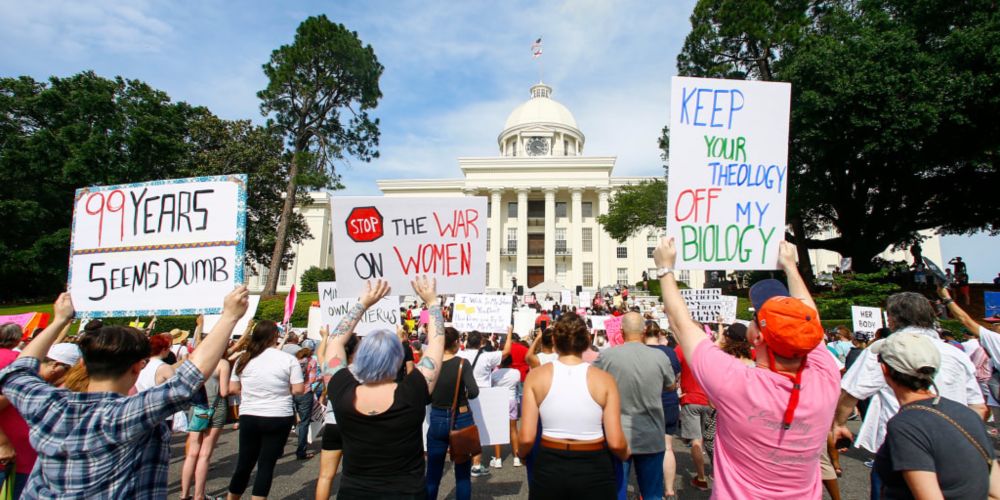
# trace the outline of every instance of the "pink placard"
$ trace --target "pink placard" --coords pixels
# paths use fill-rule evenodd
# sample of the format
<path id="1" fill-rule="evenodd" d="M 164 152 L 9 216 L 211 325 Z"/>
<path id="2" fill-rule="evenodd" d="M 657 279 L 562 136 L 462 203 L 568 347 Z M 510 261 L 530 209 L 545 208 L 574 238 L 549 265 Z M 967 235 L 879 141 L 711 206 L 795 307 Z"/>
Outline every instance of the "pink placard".
<path id="1" fill-rule="evenodd" d="M 607 318 L 604 323 L 606 334 L 609 344 L 613 346 L 623 344 L 624 342 L 621 328 L 622 316 L 613 316 Z"/>

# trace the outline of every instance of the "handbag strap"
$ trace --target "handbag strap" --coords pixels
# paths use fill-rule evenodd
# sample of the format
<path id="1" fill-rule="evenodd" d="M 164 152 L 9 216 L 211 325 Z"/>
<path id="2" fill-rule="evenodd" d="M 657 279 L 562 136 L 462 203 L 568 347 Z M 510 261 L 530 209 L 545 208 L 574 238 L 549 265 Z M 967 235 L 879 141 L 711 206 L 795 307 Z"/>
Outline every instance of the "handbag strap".
<path id="1" fill-rule="evenodd" d="M 455 387 L 453 401 L 449 418 L 449 430 L 453 429 L 454 421 L 454 416 L 457 410 L 457 400 L 459 392 L 459 389 L 462 378 L 462 373 L 464 365 L 464 360 L 460 359 L 458 371 L 457 373 Z"/>
<path id="2" fill-rule="evenodd" d="M 917 404 L 913 404 L 904 407 L 904 409 L 918 409 L 926 411 L 936 415 L 948 422 L 961 432 L 965 437 L 977 450 L 981 455 L 987 464 L 988 468 L 992 468 L 992 461 L 986 451 L 979 442 L 974 439 L 965 429 L 946 414 L 934 408 Z"/>
<path id="3" fill-rule="evenodd" d="M 481 348 L 477 350 L 477 353 L 472 363 L 472 368 L 474 369 L 479 358 L 482 353 L 482 349 Z"/>

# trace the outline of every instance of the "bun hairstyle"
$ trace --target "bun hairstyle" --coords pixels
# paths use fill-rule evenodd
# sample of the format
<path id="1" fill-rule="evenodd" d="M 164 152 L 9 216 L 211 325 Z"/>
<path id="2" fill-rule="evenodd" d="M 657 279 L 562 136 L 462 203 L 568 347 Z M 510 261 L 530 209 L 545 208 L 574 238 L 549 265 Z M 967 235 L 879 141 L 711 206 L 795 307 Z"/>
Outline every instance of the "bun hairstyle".
<path id="1" fill-rule="evenodd" d="M 242 375 L 243 371 L 249 362 L 267 349 L 273 346 L 278 336 L 278 329 L 276 323 L 264 320 L 257 323 L 250 335 L 250 340 L 247 345 L 245 350 L 238 359 L 236 369 L 237 376 Z"/>
<path id="2" fill-rule="evenodd" d="M 590 334 L 584 321 L 574 312 L 570 312 L 562 315 L 558 321 L 556 321 L 551 329 L 552 334 L 551 337 L 557 352 L 563 355 L 580 355 L 588 348 L 591 342 Z"/>
<path id="3" fill-rule="evenodd" d="M 449 326 L 445 328 L 445 351 L 456 351 L 458 346 L 460 334 L 455 328 Z"/>
<path id="4" fill-rule="evenodd" d="M 105 325 L 99 320 L 91 320 L 84 328 L 84 333 L 80 337 L 78 343 L 89 379 L 100 380 L 114 379 L 122 376 L 136 363 L 150 356 L 151 350 L 149 338 L 142 331 L 132 327 L 116 325 Z"/>

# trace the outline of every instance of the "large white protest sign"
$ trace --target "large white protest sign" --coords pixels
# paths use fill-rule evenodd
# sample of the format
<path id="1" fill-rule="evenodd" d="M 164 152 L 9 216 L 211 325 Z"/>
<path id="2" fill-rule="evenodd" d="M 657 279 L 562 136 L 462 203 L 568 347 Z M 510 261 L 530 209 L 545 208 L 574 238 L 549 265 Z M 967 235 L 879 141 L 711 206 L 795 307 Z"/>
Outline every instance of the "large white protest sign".
<path id="1" fill-rule="evenodd" d="M 722 296 L 720 288 L 709 288 L 705 289 L 684 289 L 680 290 L 693 319 L 703 323 L 716 323 L 721 316 L 723 323 L 731 323 L 735 321 L 738 298 L 734 296 Z"/>
<path id="2" fill-rule="evenodd" d="M 527 337 L 533 332 L 536 319 L 538 315 L 532 308 L 522 308 L 514 312 L 514 333 L 523 338 Z"/>
<path id="3" fill-rule="evenodd" d="M 357 335 L 362 336 L 377 330 L 387 330 L 395 332 L 400 323 L 399 296 L 386 296 L 365 311 L 354 330 Z M 358 303 L 358 297 L 347 297 L 323 299 L 321 295 L 320 306 L 321 325 L 326 327 L 332 331 L 347 314 L 354 305 Z"/>
<path id="4" fill-rule="evenodd" d="M 855 332 L 863 332 L 873 337 L 876 331 L 884 326 L 883 321 L 883 317 L 881 309 L 877 307 L 851 306 L 852 312 L 853 328 Z"/>
<path id="5" fill-rule="evenodd" d="M 246 312 L 237 323 L 232 332 L 231 336 L 239 336 L 244 334 L 250 322 L 255 315 L 259 305 L 260 299 L 260 295 L 250 295 L 248 298 L 249 304 Z M 221 315 L 204 315 L 204 321 L 203 328 L 205 332 L 211 332 L 221 317 Z"/>
<path id="6" fill-rule="evenodd" d="M 667 218 L 667 235 L 674 237 L 678 251 L 676 267 L 680 269 L 777 269 L 778 244 L 784 237 L 786 201 L 788 182 L 788 144 L 790 89 L 789 83 L 673 77 L 671 93 L 670 146 Z"/>
<path id="7" fill-rule="evenodd" d="M 568 290 L 561 290 L 560 305 L 564 305 L 571 306 L 573 305 L 572 292 Z"/>
<path id="8" fill-rule="evenodd" d="M 506 333 L 508 328 L 511 324 L 512 296 L 508 295 L 470 294 L 456 294 L 452 319 L 453 327 L 462 332 L 477 331 L 487 333 Z"/>
<path id="9" fill-rule="evenodd" d="M 591 324 L 591 330 L 596 331 L 600 330 L 601 331 L 605 330 L 605 322 L 610 316 L 599 316 L 595 315 L 589 317 Z"/>
<path id="10" fill-rule="evenodd" d="M 411 288 L 410 282 L 417 276 L 426 275 L 437 279 L 437 291 L 442 294 L 464 293 L 481 293 L 485 290 L 486 264 L 486 197 L 414 198 L 365 197 L 332 197 L 333 244 L 340 294 L 347 296 L 359 296 L 366 280 L 384 278 L 396 292 L 403 292 Z"/>
<path id="11" fill-rule="evenodd" d="M 480 392 L 478 397 L 469 401 L 469 405 L 473 412 L 473 416 L 479 431 L 481 445 L 501 445 L 510 443 L 509 409 L 510 389 L 503 387 L 495 387 L 493 388 L 480 388 Z"/>
<path id="12" fill-rule="evenodd" d="M 75 308 L 80 315 L 91 317 L 108 317 L 221 313 L 224 296 L 244 282 L 244 265 L 246 201 L 246 175 L 232 175 L 169 180 L 114 186 L 95 186 L 77 190 L 75 196 L 68 281 Z"/>
<path id="13" fill-rule="evenodd" d="M 590 307 L 592 304 L 591 292 L 587 291 L 581 291 L 579 294 L 580 305 L 584 307 Z"/>

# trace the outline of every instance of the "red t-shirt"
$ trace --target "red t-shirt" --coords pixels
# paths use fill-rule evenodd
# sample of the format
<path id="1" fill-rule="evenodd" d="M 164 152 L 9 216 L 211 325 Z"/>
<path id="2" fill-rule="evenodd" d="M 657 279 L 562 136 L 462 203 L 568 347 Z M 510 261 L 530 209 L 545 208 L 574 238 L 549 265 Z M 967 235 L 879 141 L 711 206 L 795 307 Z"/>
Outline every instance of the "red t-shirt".
<path id="1" fill-rule="evenodd" d="M 694 404 L 706 406 L 709 405 L 709 399 L 691 371 L 690 366 L 685 361 L 681 347 L 677 346 L 675 350 L 678 359 L 681 365 L 681 375 L 680 386 L 682 394 L 680 400 L 681 405 Z"/>
<path id="2" fill-rule="evenodd" d="M 37 453 L 31 446 L 29 442 L 29 429 L 27 424 L 12 405 L 0 411 L 0 427 L 11 443 L 16 453 L 16 473 L 30 474 L 37 458 Z M 0 369 L 8 367 L 20 354 L 10 349 L 0 349 Z"/>
<path id="3" fill-rule="evenodd" d="M 529 349 L 519 343 L 513 342 L 511 344 L 511 368 L 517 369 L 520 373 L 520 378 L 521 382 L 524 382 L 528 372 L 529 368 L 525 360 L 526 355 Z"/>

